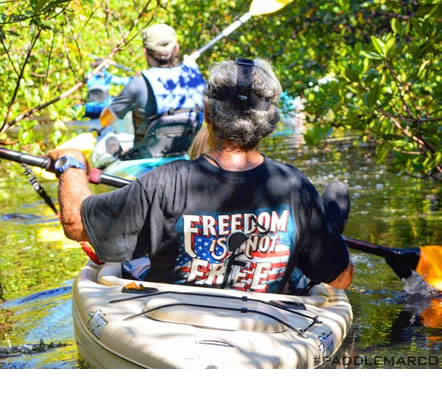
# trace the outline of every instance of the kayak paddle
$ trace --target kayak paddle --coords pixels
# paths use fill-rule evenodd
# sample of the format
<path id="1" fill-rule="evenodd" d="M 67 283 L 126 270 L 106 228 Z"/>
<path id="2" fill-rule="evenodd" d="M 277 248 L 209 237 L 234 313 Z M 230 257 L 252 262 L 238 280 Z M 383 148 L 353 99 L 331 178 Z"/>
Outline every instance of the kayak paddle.
<path id="1" fill-rule="evenodd" d="M 228 36 L 238 28 L 248 21 L 252 16 L 256 16 L 274 13 L 295 0 L 253 0 L 251 4 L 248 12 L 241 17 L 226 28 L 224 30 L 208 43 L 199 49 L 192 53 L 189 57 L 190 59 L 195 60 L 204 52 L 213 46 L 217 42 L 222 39 Z"/>
<path id="2" fill-rule="evenodd" d="M 411 275 L 413 270 L 420 275 L 425 281 L 437 289 L 442 291 L 442 246 L 422 246 L 414 248 L 393 248 L 372 244 L 371 243 L 349 238 L 344 236 L 344 239 L 349 248 L 371 254 L 383 257 L 388 265 L 392 268 L 398 277 L 406 279 Z"/>
<path id="3" fill-rule="evenodd" d="M 116 62 L 111 59 L 108 60 L 108 61 L 110 65 L 119 69 L 132 73 L 134 73 L 134 70 L 121 64 L 116 63 Z M 106 57 L 99 57 L 95 55 L 88 53 L 88 56 L 96 60 L 102 60 Z"/>
<path id="4" fill-rule="evenodd" d="M 414 270 L 418 274 L 428 283 L 437 289 L 442 291 L 442 246 L 424 246 L 413 248 L 391 248 L 370 243 L 350 238 L 343 236 L 343 237 L 349 248 L 371 254 L 383 257 L 388 265 L 392 268 L 399 278 L 408 278 Z M 7 149 L 0 147 L 0 158 L 42 168 L 51 171 L 51 159 L 47 157 L 36 156 Z M 102 173 L 99 169 L 92 168 L 90 171 L 89 180 L 91 183 L 98 184 L 102 183 L 114 187 L 121 188 L 131 183 L 131 181 L 126 179 Z"/>
<path id="5" fill-rule="evenodd" d="M 58 215 L 58 211 L 54 203 L 45 190 L 40 184 L 37 180 L 35 176 L 32 171 L 26 164 L 22 163 L 23 168 L 24 167 L 25 171 L 25 175 L 29 178 L 28 180 L 31 185 L 36 192 L 40 195 L 45 202 L 53 211 L 56 215 Z"/>
<path id="6" fill-rule="evenodd" d="M 51 172 L 51 159 L 47 157 L 36 156 L 11 150 L 0 147 L 0 158 L 45 169 L 46 170 Z M 105 184 L 110 186 L 119 188 L 125 186 L 132 181 L 107 174 L 103 174 L 101 170 L 93 168 L 89 172 L 89 182 L 96 184 Z"/>

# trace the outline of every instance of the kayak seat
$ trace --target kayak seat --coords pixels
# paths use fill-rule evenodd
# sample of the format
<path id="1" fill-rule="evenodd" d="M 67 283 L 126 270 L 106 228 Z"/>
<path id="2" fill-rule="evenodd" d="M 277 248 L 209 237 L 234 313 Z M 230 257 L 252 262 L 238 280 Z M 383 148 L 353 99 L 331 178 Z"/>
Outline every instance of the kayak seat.
<path id="1" fill-rule="evenodd" d="M 183 155 L 187 152 L 197 132 L 201 126 L 201 114 L 198 108 L 171 110 L 155 117 L 147 122 L 147 128 L 143 131 L 147 132 L 143 138 L 136 134 L 134 147 L 121 158 L 127 160 L 147 158 L 157 158 Z"/>
<path id="2" fill-rule="evenodd" d="M 87 102 L 91 102 L 104 103 L 108 100 L 109 94 L 106 88 L 100 86 L 96 87 L 89 88 Z"/>

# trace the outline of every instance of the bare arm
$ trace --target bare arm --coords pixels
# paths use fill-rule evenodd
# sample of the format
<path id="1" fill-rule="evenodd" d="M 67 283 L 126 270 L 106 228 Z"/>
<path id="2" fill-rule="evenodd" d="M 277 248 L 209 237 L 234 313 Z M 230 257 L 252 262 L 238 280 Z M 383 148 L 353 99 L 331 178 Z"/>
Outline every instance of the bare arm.
<path id="1" fill-rule="evenodd" d="M 65 235 L 70 239 L 78 241 L 89 241 L 89 239 L 82 222 L 81 215 L 81 205 L 84 200 L 92 194 L 89 187 L 87 171 L 75 168 L 70 168 L 60 175 L 58 192 L 60 209 L 60 215 L 61 221 Z M 87 166 L 87 162 L 84 156 L 80 151 L 72 149 L 55 149 L 48 152 L 48 156 L 54 161 L 65 155 L 72 156 Z"/>

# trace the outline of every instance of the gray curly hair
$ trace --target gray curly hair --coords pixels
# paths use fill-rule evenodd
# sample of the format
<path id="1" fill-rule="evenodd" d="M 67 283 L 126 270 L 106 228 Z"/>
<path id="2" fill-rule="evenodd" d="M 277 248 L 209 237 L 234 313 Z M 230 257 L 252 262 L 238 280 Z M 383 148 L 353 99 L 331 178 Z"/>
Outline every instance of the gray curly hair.
<path id="1" fill-rule="evenodd" d="M 270 134 L 275 128 L 280 118 L 277 106 L 282 90 L 281 86 L 273 71 L 271 64 L 263 59 L 255 59 L 252 75 L 253 86 L 252 91 L 259 98 L 270 103 L 267 110 L 262 110 L 250 107 L 240 108 L 231 101 L 218 99 L 216 93 L 235 88 L 237 80 L 237 65 L 235 61 L 223 61 L 212 66 L 209 70 L 209 78 L 204 98 L 205 114 L 206 121 L 213 126 L 214 134 L 222 141 L 226 141 L 235 147 L 245 150 L 249 150 L 256 147 L 260 140 Z"/>

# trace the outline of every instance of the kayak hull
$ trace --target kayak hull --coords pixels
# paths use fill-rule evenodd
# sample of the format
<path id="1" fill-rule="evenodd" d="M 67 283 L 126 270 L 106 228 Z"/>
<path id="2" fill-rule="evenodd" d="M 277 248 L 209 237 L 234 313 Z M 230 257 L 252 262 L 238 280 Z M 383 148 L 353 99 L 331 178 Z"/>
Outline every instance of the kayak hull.
<path id="1" fill-rule="evenodd" d="M 123 287 L 132 281 L 119 277 L 121 265 L 116 263 L 107 263 L 100 269 L 91 263 L 82 269 L 73 286 L 73 314 L 76 339 L 80 355 L 91 367 L 98 368 L 314 368 L 322 366 L 325 358 L 333 356 L 342 344 L 352 322 L 352 308 L 344 291 L 334 289 L 325 284 L 314 287 L 309 296 L 299 296 L 249 292 L 147 282 L 137 282 L 150 289 L 150 293 L 122 293 Z"/>
<path id="2" fill-rule="evenodd" d="M 126 160 L 117 158 L 108 152 L 110 148 L 119 146 L 124 154 L 133 147 L 134 138 L 134 134 L 118 132 L 120 133 L 109 133 L 99 140 L 95 147 L 91 156 L 91 162 L 94 167 L 102 169 L 104 173 L 126 179 L 133 180 L 161 165 L 178 160 L 189 160 L 188 155 L 184 155 L 163 157 L 135 159 Z"/>
<path id="3" fill-rule="evenodd" d="M 74 329 L 77 347 L 78 352 L 83 360 L 87 363 L 88 367 L 96 369 L 139 369 L 143 367 L 132 363 L 128 360 L 118 355 L 113 353 L 111 349 L 107 349 L 103 344 L 99 345 L 95 344 L 91 333 L 83 323 L 75 304 L 73 304 L 72 314 L 74 323 Z"/>

